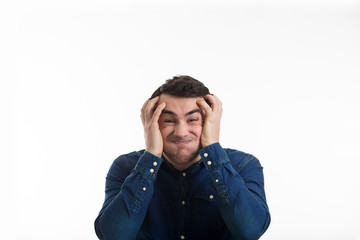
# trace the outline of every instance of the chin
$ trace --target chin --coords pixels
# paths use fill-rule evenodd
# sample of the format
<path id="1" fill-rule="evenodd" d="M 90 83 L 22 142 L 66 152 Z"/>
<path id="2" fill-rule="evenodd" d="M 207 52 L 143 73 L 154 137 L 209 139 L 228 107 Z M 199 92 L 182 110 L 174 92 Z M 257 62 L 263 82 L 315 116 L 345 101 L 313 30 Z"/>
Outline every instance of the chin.
<path id="1" fill-rule="evenodd" d="M 172 154 L 168 156 L 171 156 L 173 160 L 177 161 L 179 163 L 187 163 L 193 161 L 197 156 L 199 154 L 197 150 L 195 151 L 190 151 L 183 149 L 181 149 L 177 151 L 176 154 Z"/>

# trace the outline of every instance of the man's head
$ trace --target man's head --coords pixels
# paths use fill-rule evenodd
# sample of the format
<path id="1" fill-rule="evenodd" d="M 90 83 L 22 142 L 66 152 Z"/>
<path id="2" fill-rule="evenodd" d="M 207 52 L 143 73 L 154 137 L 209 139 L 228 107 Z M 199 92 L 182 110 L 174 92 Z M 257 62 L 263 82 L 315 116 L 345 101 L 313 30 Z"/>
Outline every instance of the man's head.
<path id="1" fill-rule="evenodd" d="M 184 169 L 188 167 L 199 159 L 198 151 L 201 147 L 201 138 L 203 122 L 203 116 L 202 111 L 197 103 L 197 99 L 202 98 L 210 92 L 201 82 L 189 76 L 178 76 L 167 81 L 153 93 L 152 98 L 160 96 L 158 103 L 166 102 L 166 106 L 159 119 L 159 126 L 163 141 L 163 149 L 165 157 L 178 169 Z"/>
<path id="2" fill-rule="evenodd" d="M 162 94 L 166 94 L 178 97 L 189 98 L 202 97 L 210 93 L 207 87 L 201 82 L 189 76 L 183 75 L 179 75 L 181 76 L 176 76 L 171 79 L 168 80 L 161 86 L 152 94 L 151 99 Z"/>

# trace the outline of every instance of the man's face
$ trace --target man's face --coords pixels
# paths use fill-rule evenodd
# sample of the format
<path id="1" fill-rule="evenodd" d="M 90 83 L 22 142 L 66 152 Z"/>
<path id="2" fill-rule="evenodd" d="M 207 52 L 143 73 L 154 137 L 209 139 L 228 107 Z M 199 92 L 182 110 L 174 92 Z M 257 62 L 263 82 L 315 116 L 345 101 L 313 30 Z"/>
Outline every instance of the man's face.
<path id="1" fill-rule="evenodd" d="M 187 167 L 196 161 L 201 144 L 200 140 L 202 131 L 202 119 L 201 110 L 195 101 L 199 98 L 186 98 L 176 97 L 166 94 L 161 94 L 158 104 L 166 101 L 166 106 L 161 115 L 159 121 L 159 125 L 163 140 L 163 149 L 165 157 L 176 167 L 182 168 L 181 166 Z"/>

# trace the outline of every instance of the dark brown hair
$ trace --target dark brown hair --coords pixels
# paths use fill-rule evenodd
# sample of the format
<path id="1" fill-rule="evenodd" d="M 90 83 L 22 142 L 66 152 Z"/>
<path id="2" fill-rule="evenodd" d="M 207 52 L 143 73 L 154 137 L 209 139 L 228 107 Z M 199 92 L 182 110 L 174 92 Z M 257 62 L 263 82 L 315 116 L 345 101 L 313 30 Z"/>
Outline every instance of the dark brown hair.
<path id="1" fill-rule="evenodd" d="M 152 94 L 151 99 L 156 97 L 162 94 L 167 94 L 178 97 L 192 98 L 197 97 L 201 97 L 206 95 L 210 93 L 207 87 L 201 82 L 189 76 L 185 75 L 181 75 L 171 78 L 173 79 L 166 80 L 166 82 L 162 85 Z"/>

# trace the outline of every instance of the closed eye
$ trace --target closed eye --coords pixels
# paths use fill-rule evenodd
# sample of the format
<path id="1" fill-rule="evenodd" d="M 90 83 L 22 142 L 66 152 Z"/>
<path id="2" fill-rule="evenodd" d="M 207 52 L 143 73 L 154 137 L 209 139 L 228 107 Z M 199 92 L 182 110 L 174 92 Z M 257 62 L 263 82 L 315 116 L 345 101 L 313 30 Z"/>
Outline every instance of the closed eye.
<path id="1" fill-rule="evenodd" d="M 190 119 L 187 121 L 191 122 L 195 122 L 199 120 L 198 118 L 192 118 L 194 119 Z"/>
<path id="2" fill-rule="evenodd" d="M 173 120 L 164 120 L 165 123 L 175 123 L 175 121 Z"/>

